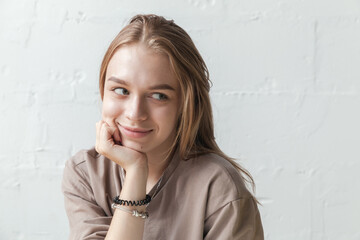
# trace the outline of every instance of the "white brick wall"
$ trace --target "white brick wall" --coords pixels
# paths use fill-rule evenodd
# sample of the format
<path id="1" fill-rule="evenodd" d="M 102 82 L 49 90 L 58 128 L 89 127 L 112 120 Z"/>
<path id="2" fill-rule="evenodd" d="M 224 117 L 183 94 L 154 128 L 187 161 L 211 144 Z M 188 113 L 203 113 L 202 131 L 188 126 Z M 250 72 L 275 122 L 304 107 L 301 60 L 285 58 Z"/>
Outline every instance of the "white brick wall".
<path id="1" fill-rule="evenodd" d="M 207 62 L 214 85 L 211 92 L 215 118 L 217 140 L 226 153 L 238 159 L 253 175 L 257 184 L 257 195 L 262 203 L 261 211 L 266 239 L 273 240 L 340 240 L 360 240 L 360 139 L 360 0 L 333 1 L 317 0 L 235 0 L 139 1 L 83 1 L 0 0 L 0 240 L 55 240 L 66 239 L 68 228 L 60 186 L 64 162 L 78 150 L 94 145 L 95 123 L 100 117 L 100 100 L 97 86 L 99 66 L 108 44 L 130 17 L 137 13 L 156 13 L 173 19 L 190 34 Z"/>

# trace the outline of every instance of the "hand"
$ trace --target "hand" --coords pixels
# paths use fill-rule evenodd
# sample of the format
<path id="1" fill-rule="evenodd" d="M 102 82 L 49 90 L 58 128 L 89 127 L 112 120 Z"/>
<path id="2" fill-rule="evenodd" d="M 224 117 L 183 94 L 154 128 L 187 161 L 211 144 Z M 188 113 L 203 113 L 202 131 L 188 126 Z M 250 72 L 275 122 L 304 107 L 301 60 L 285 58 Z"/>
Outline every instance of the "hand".
<path id="1" fill-rule="evenodd" d="M 146 168 L 147 170 L 147 158 L 145 154 L 121 145 L 121 141 L 119 129 L 116 127 L 109 126 L 109 124 L 102 120 L 96 123 L 96 143 L 95 148 L 97 152 L 103 155 L 122 167 L 127 171 L 131 169 Z"/>

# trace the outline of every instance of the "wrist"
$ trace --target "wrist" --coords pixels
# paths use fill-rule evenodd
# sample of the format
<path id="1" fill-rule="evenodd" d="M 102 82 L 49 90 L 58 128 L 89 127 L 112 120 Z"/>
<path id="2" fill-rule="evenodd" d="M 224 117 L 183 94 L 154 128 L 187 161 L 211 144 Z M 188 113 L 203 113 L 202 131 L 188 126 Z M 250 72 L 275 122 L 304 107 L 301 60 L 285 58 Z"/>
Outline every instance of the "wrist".
<path id="1" fill-rule="evenodd" d="M 126 176 L 129 177 L 144 176 L 147 180 L 148 170 L 148 164 L 146 160 L 139 160 L 135 162 L 131 165 L 126 167 L 128 168 L 125 169 L 126 173 Z"/>
<path id="2" fill-rule="evenodd" d="M 132 167 L 127 169 L 123 187 L 121 191 L 120 197 L 123 199 L 130 200 L 140 200 L 145 198 L 146 194 L 146 186 L 148 174 L 148 170 L 147 166 L 143 166 L 141 167 Z"/>

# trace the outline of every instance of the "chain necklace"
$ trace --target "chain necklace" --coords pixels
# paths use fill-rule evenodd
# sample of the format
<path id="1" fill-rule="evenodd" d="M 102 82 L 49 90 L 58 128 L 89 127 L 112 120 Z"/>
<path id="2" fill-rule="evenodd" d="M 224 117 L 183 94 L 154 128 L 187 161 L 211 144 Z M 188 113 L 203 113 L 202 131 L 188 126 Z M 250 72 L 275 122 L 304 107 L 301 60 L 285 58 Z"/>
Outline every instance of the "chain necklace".
<path id="1" fill-rule="evenodd" d="M 165 173 L 163 173 L 159 180 L 156 188 L 152 196 L 151 197 L 152 200 L 153 198 L 157 192 L 159 187 L 161 184 L 164 174 Z M 147 206 L 151 203 L 149 203 L 145 206 Z"/>

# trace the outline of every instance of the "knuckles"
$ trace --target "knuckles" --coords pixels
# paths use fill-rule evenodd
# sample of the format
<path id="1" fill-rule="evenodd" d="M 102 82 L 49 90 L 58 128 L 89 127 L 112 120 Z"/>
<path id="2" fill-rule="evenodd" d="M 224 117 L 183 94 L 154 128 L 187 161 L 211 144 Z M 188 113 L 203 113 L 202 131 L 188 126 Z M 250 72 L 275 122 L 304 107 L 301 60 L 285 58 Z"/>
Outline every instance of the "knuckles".
<path id="1" fill-rule="evenodd" d="M 110 145 L 109 147 L 107 143 L 106 142 L 108 141 L 105 141 L 100 138 L 96 141 L 95 147 L 96 151 L 101 154 L 106 156 L 110 149 Z"/>
<path id="2" fill-rule="evenodd" d="M 95 147 L 96 151 L 101 154 L 104 155 L 105 152 L 102 146 L 99 145 L 101 144 L 96 144 Z"/>

